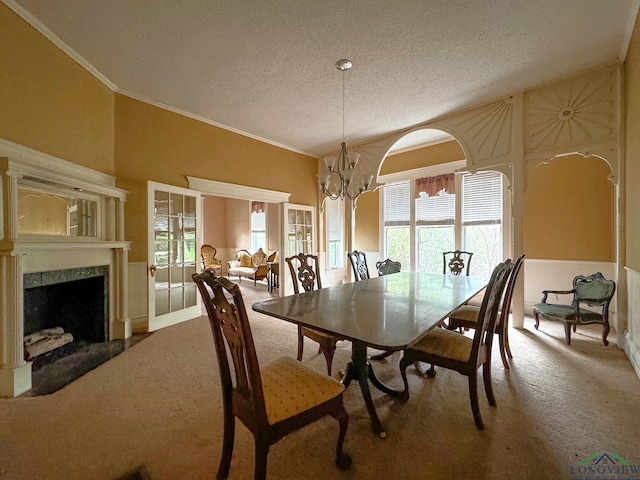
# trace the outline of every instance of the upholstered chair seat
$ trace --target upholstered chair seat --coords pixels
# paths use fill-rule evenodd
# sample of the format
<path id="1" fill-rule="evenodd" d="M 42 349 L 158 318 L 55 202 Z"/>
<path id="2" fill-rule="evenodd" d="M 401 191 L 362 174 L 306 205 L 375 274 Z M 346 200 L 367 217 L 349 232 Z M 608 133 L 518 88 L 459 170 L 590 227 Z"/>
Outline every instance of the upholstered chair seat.
<path id="1" fill-rule="evenodd" d="M 414 349 L 426 354 L 435 355 L 465 362 L 469 361 L 473 344 L 473 339 L 453 331 L 438 328 L 431 331 L 417 344 L 412 347 Z"/>
<path id="2" fill-rule="evenodd" d="M 475 325 L 477 322 L 480 310 L 480 305 L 474 305 L 466 304 L 459 307 L 455 310 L 455 320 L 462 322 L 471 322 Z"/>
<path id="3" fill-rule="evenodd" d="M 311 408 L 321 404 L 341 394 L 344 390 L 344 385 L 339 381 L 308 367 L 300 362 L 290 357 L 283 357 L 275 360 L 261 368 L 262 383 L 268 423 L 273 424 L 294 416 Z"/>

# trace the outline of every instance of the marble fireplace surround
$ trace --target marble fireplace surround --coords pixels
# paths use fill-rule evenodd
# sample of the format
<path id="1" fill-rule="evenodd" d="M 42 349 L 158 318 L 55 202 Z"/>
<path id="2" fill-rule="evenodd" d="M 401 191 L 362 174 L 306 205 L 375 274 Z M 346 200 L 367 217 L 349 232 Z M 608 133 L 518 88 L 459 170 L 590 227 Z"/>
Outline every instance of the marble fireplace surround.
<path id="1" fill-rule="evenodd" d="M 128 338 L 131 334 L 131 325 L 128 315 L 127 289 L 128 285 L 127 273 L 129 242 L 124 240 L 124 203 L 126 199 L 126 191 L 116 188 L 114 177 L 16 144 L 0 138 L 0 164 L 2 207 L 0 211 L 0 397 L 15 397 L 31 389 L 31 363 L 24 360 L 23 338 L 24 334 L 24 274 L 93 267 L 106 267 L 108 279 L 108 336 L 110 340 Z M 19 236 L 17 230 L 17 192 L 20 179 L 25 177 L 38 179 L 51 185 L 58 185 L 62 191 L 77 189 L 94 194 L 98 199 L 98 232 L 96 237 Z"/>

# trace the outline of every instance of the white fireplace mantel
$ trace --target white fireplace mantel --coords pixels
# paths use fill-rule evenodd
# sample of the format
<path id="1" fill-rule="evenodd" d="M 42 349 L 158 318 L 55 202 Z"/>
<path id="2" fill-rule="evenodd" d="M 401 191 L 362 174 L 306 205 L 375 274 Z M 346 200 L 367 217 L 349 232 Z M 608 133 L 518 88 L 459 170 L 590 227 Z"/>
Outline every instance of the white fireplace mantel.
<path id="1" fill-rule="evenodd" d="M 131 325 L 128 316 L 127 293 L 128 284 L 127 271 L 130 243 L 124 240 L 124 204 L 127 192 L 115 187 L 115 177 L 0 139 L 0 196 L 2 200 L 0 214 L 0 397 L 15 397 L 31 389 L 31 363 L 24 360 L 24 299 L 23 274 L 99 266 L 108 266 L 108 317 L 109 339 L 123 339 L 131 336 Z M 18 185 L 22 179 L 44 182 L 49 190 L 89 192 L 97 201 L 98 226 L 96 235 L 89 237 L 78 237 L 47 235 L 19 235 L 18 230 Z"/>

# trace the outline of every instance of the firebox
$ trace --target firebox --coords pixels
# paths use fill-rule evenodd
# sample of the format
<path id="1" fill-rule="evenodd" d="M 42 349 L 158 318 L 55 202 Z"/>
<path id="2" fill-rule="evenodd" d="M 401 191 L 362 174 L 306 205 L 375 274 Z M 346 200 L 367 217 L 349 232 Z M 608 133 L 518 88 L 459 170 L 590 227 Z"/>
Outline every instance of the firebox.
<path id="1" fill-rule="evenodd" d="M 24 274 L 24 336 L 48 329 L 59 328 L 71 334 L 75 342 L 104 342 L 109 340 L 108 323 L 108 294 L 109 290 L 108 279 L 108 266 L 90 267 Z"/>

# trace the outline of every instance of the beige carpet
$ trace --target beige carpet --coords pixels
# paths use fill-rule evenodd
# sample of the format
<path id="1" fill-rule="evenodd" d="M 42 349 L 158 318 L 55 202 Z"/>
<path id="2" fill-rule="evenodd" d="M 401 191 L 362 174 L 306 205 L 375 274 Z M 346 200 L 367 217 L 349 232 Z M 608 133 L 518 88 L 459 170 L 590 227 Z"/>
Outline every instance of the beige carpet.
<path id="1" fill-rule="evenodd" d="M 352 383 L 345 396 L 351 420 L 345 446 L 354 459 L 351 471 L 340 471 L 333 465 L 337 423 L 329 418 L 289 436 L 270 449 L 268 479 L 571 479 L 571 469 L 594 453 L 616 453 L 629 462 L 640 464 L 640 383 L 624 353 L 613 344 L 602 346 L 599 327 L 579 329 L 568 347 L 560 324 L 542 321 L 540 332 L 533 329 L 533 319 L 527 319 L 524 330 L 510 330 L 514 357 L 510 371 L 504 370 L 498 356 L 493 357 L 493 378 L 498 407 L 490 408 L 482 395 L 481 408 L 486 430 L 477 431 L 469 405 L 466 377 L 439 368 L 436 379 L 421 378 L 410 367 L 411 399 L 404 404 L 373 389 L 377 410 L 389 433 L 384 441 L 373 435 L 358 386 Z M 209 324 L 204 316 L 158 332 L 54 394 L 38 397 L 0 400 L 0 480 L 27 479 L 84 479 L 149 478 L 154 480 L 215 478 L 221 449 L 221 402 L 218 376 Z M 263 363 L 282 355 L 296 355 L 296 326 L 249 311 L 259 359 Z M 253 438 L 239 422 L 230 479 L 247 479 L 253 476 Z M 397 365 L 399 353 L 375 365 L 380 379 L 400 386 Z M 322 371 L 325 363 L 308 340 L 304 361 Z M 341 342 L 334 365 L 335 374 L 349 360 L 349 342 Z M 243 283 L 248 305 L 258 297 Z"/>

